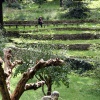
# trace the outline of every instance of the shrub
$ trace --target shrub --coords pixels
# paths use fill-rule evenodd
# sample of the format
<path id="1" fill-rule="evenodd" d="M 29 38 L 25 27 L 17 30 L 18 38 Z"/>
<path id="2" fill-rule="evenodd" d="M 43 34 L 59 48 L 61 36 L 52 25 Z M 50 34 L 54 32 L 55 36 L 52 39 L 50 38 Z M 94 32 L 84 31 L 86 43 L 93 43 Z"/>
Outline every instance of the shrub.
<path id="1" fill-rule="evenodd" d="M 3 52 L 2 52 L 5 46 L 5 43 L 8 41 L 7 38 L 4 37 L 5 31 L 4 30 L 0 30 L 0 56 L 2 56 Z"/>
<path id="2" fill-rule="evenodd" d="M 64 0 L 64 8 L 67 9 L 68 7 L 69 12 L 68 10 L 68 14 L 67 12 L 65 16 L 69 18 L 78 18 L 76 19 L 84 18 L 88 17 L 88 13 L 90 12 L 89 8 L 87 8 L 88 3 L 83 2 L 83 0 Z"/>

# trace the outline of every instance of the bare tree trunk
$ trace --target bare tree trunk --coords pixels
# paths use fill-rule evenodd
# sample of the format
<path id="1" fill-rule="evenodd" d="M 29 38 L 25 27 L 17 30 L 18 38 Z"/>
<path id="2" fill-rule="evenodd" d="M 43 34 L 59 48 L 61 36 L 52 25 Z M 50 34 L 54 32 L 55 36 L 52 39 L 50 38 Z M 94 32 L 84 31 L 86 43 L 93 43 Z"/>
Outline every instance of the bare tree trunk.
<path id="1" fill-rule="evenodd" d="M 63 0 L 60 0 L 60 7 L 64 6 L 63 5 Z"/>
<path id="2" fill-rule="evenodd" d="M 6 81 L 6 73 L 5 75 L 4 71 L 2 67 L 2 64 L 3 62 L 1 58 L 0 59 L 0 91 L 2 96 L 2 100 L 10 100 L 10 95 L 7 88 Z"/>
<path id="3" fill-rule="evenodd" d="M 4 74 L 5 72 L 7 76 L 6 81 L 7 87 L 10 94 L 10 80 L 12 75 L 12 71 L 14 67 L 18 64 L 22 64 L 22 61 L 20 60 L 15 60 L 12 64 L 11 60 L 12 54 L 10 53 L 12 53 L 10 48 L 8 49 L 9 48 L 3 50 L 4 54 Z"/>
<path id="4" fill-rule="evenodd" d="M 52 82 L 51 77 L 49 77 L 47 83 L 48 84 L 46 84 L 48 89 L 47 90 L 47 95 L 51 95 L 52 89 Z"/>
<path id="5" fill-rule="evenodd" d="M 44 90 L 44 84 L 42 87 L 42 91 L 45 96 L 46 94 Z"/>
<path id="6" fill-rule="evenodd" d="M 2 0 L 0 0 L 0 27 L 3 28 L 3 9 L 2 4 Z"/>
<path id="7" fill-rule="evenodd" d="M 12 94 L 11 96 L 11 100 L 19 100 L 19 99 L 24 92 L 25 90 L 25 86 L 28 80 L 34 77 L 34 76 L 38 70 L 42 68 L 51 66 L 52 65 L 56 66 L 64 64 L 64 61 L 63 61 L 59 59 L 51 59 L 46 61 L 45 62 L 42 58 L 36 65 L 31 68 L 28 69 L 27 72 L 24 73 L 22 77 L 18 83 L 16 88 Z M 50 86 L 49 89 L 51 92 Z"/>

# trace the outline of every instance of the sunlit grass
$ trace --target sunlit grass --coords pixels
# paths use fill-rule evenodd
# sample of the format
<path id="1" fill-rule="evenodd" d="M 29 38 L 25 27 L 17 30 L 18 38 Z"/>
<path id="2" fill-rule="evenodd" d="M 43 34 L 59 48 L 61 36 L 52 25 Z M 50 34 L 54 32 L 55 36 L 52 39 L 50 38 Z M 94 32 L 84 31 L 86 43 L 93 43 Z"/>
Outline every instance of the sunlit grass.
<path id="1" fill-rule="evenodd" d="M 89 5 L 90 8 L 100 8 L 100 4 L 99 6 L 100 2 L 100 0 L 95 0 L 91 1 L 91 3 Z"/>
<path id="2" fill-rule="evenodd" d="M 60 95 L 59 100 L 67 100 L 65 99 L 70 100 L 99 100 L 100 98 L 100 94 L 99 96 L 100 91 L 97 91 L 98 87 L 95 84 L 96 82 L 97 81 L 89 77 L 81 77 L 73 73 L 72 72 L 69 76 L 68 74 L 69 81 L 70 85 L 69 83 L 69 88 L 68 88 L 62 84 L 60 87 L 59 87 L 55 85 L 53 85 L 52 91 L 54 91 L 55 90 L 60 92 Z M 26 91 L 24 94 L 23 93 L 20 99 L 18 100 L 41 100 L 41 98 L 43 95 L 41 88 L 35 91 L 33 90 Z M 11 83 L 11 88 L 12 86 L 11 90 L 13 91 L 16 85 L 20 78 L 20 76 L 14 78 L 12 78 Z M 0 100 L 1 100 L 1 96 L 0 95 Z"/>
<path id="3" fill-rule="evenodd" d="M 16 38 L 12 38 L 13 41 L 19 43 L 41 43 L 45 44 L 43 43 L 48 44 L 92 44 L 99 43 L 100 41 L 100 39 L 88 40 L 38 40 L 30 39 Z"/>
<path id="4" fill-rule="evenodd" d="M 98 56 L 99 53 L 100 55 L 100 53 L 90 50 L 84 50 L 86 51 L 82 50 L 84 51 L 79 50 L 81 51 L 77 50 L 67 50 L 66 52 L 66 56 L 70 56 L 71 58 L 71 56 L 76 57 L 83 57 L 81 58 L 88 57 L 86 58 L 90 57 L 88 58 L 93 58 Z"/>

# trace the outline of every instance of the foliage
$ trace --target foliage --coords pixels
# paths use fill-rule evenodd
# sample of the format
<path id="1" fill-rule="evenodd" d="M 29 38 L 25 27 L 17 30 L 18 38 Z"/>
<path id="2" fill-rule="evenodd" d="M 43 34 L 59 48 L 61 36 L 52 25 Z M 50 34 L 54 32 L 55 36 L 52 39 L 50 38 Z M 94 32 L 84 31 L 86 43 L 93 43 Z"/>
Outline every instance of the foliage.
<path id="1" fill-rule="evenodd" d="M 41 74 L 42 75 L 44 79 L 48 78 L 48 76 L 52 78 L 52 85 L 54 82 L 57 86 L 61 85 L 60 82 L 61 82 L 68 87 L 69 85 L 68 78 L 67 77 L 68 69 L 68 65 L 64 65 L 66 66 L 57 66 L 59 67 L 52 66 L 48 68 L 42 69 L 40 71 L 39 70 L 37 74 L 40 75 Z"/>
<path id="2" fill-rule="evenodd" d="M 21 9 L 21 4 L 17 1 L 13 0 L 15 1 L 12 0 L 12 1 L 7 0 L 6 2 L 8 7 Z"/>
<path id="3" fill-rule="evenodd" d="M 40 5 L 39 6 L 40 8 L 42 4 L 48 0 L 32 0 L 36 3 Z"/>
<path id="4" fill-rule="evenodd" d="M 14 49 L 16 57 L 21 58 L 24 62 L 24 64 L 23 65 L 16 68 L 15 75 L 13 76 L 17 76 L 20 73 L 22 73 L 27 70 L 28 67 L 32 67 L 34 64 L 38 63 L 38 62 L 41 58 L 45 60 L 52 58 L 57 58 L 61 56 L 62 59 L 63 57 L 63 55 L 54 54 L 53 52 L 53 48 L 51 48 L 49 44 L 48 46 L 45 44 L 40 45 L 42 44 L 32 45 L 34 46 L 30 47 L 26 44 L 25 46 L 24 44 L 24 48 L 27 48 L 23 50 L 24 49 L 17 50 L 17 53 Z M 54 66 L 50 66 L 52 67 L 42 69 L 36 73 L 38 74 L 34 75 L 36 76 L 37 80 L 42 80 L 47 81 L 50 77 L 51 79 L 52 86 L 55 82 L 58 85 L 60 85 L 61 80 L 63 84 L 67 86 L 68 86 L 68 80 L 67 76 L 68 70 L 68 64 L 65 64 L 65 65 L 61 67 L 61 66 L 56 67 Z M 49 84 L 48 82 L 47 86 Z"/>
<path id="5" fill-rule="evenodd" d="M 5 36 L 4 38 L 5 30 L 0 30 L 0 55 L 1 57 L 3 53 L 2 52 L 5 46 L 5 42 L 6 44 L 8 40 Z"/>
<path id="6" fill-rule="evenodd" d="M 17 59 L 21 58 L 24 62 L 24 64 L 23 65 L 18 67 L 16 70 L 17 71 L 18 71 L 15 75 L 16 77 L 17 73 L 21 73 L 20 72 L 22 73 L 27 70 L 28 66 L 32 67 L 32 66 L 36 64 L 36 62 L 37 62 L 41 59 L 48 60 L 46 59 L 53 58 L 52 56 L 52 52 L 53 51 L 49 50 L 48 46 L 42 45 L 36 44 L 38 45 L 33 45 L 32 47 L 27 45 L 27 43 L 23 45 L 18 46 L 20 47 L 24 47 L 24 50 L 22 49 L 17 50 L 17 52 L 14 50 L 15 53 L 14 53 Z"/>
<path id="7" fill-rule="evenodd" d="M 68 17 L 81 19 L 79 18 L 86 18 L 88 16 L 89 8 L 87 8 L 87 3 L 84 3 L 83 0 L 64 0 L 64 8 L 68 9 L 67 8 L 69 9 L 67 10 L 69 10 L 67 15 L 66 16 Z"/>
<path id="8" fill-rule="evenodd" d="M 93 66 L 92 62 L 79 59 L 78 58 L 76 59 L 72 58 L 74 59 L 70 58 L 66 58 L 66 60 L 65 61 L 69 63 L 70 63 L 72 71 L 73 69 L 74 71 L 75 72 L 79 74 L 81 74 L 87 71 L 92 70 L 93 70 Z"/>

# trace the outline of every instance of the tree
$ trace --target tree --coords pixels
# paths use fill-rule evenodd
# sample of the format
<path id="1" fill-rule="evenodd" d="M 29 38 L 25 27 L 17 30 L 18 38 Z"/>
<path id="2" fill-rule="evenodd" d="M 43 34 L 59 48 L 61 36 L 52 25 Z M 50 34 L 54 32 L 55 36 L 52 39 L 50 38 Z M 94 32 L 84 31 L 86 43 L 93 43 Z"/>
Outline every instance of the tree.
<path id="1" fill-rule="evenodd" d="M 0 28 L 3 28 L 3 10 L 2 6 L 3 0 L 0 0 Z"/>
<path id="2" fill-rule="evenodd" d="M 78 18 L 78 19 L 82 18 L 86 18 L 87 17 L 89 12 L 89 8 L 87 7 L 88 3 L 87 4 L 86 0 L 85 1 L 83 0 L 64 0 L 64 6 L 66 9 L 67 7 L 69 11 L 68 12 L 67 16 L 73 18 Z"/>
<path id="3" fill-rule="evenodd" d="M 63 0 L 60 0 L 60 7 L 64 6 L 63 5 Z"/>
<path id="4" fill-rule="evenodd" d="M 24 92 L 28 90 L 32 90 L 31 89 L 35 90 L 42 86 L 42 84 L 43 86 L 45 82 L 44 81 L 40 81 L 36 83 L 31 83 L 27 84 L 28 80 L 33 78 L 37 71 L 41 69 L 41 68 L 48 67 L 52 65 L 55 66 L 59 66 L 57 65 L 62 66 L 64 63 L 64 61 L 60 59 L 52 59 L 45 61 L 42 59 L 37 62 L 39 63 L 36 63 L 33 67 L 29 68 L 28 69 L 27 71 L 22 74 L 22 78 L 19 81 L 13 93 L 10 92 L 10 80 L 12 73 L 13 68 L 18 64 L 22 64 L 23 62 L 20 60 L 15 60 L 12 64 L 11 60 L 12 52 L 13 51 L 10 48 L 4 49 L 4 61 L 0 58 L 0 91 L 2 96 L 2 100 L 19 100 L 19 99 Z M 4 68 L 3 70 L 2 65 L 4 63 Z"/>
<path id="5" fill-rule="evenodd" d="M 1 29 L 0 32 L 0 56 L 4 55 L 3 54 L 3 51 L 2 53 L 4 46 L 5 48 L 5 43 L 9 41 L 8 40 L 7 38 L 4 38 L 4 33 Z"/>
<path id="6" fill-rule="evenodd" d="M 28 66 L 29 63 L 30 67 L 35 63 L 38 62 L 39 59 L 44 58 L 42 59 L 46 60 L 50 58 L 53 59 L 58 57 L 58 54 L 54 55 L 52 51 L 54 49 L 50 46 L 45 44 L 40 45 L 42 44 L 36 44 L 35 46 L 35 44 L 29 49 L 28 45 L 26 43 L 26 47 L 24 44 L 24 48 L 28 48 L 23 50 L 25 51 L 21 51 L 20 47 L 18 51 L 18 49 L 14 49 L 15 54 L 17 57 L 18 60 L 18 57 L 22 59 L 23 59 L 24 63 L 24 64 L 16 68 L 15 75 L 15 77 L 18 73 L 22 73 L 27 70 Z M 47 91 L 44 91 L 44 87 L 42 87 L 42 92 L 43 90 L 44 95 L 50 95 L 52 90 L 52 87 L 55 82 L 56 85 L 60 85 L 60 81 L 61 82 L 65 85 L 68 86 L 68 80 L 67 76 L 68 70 L 68 64 L 62 67 L 58 66 L 59 67 L 51 66 L 49 68 L 45 68 L 38 71 L 37 72 L 35 75 L 35 76 L 39 82 L 41 80 L 45 81 L 46 87 L 47 87 Z M 61 57 L 62 58 L 64 58 L 62 54 Z M 30 61 L 33 59 L 34 62 Z M 17 55 L 16 53 L 17 51 Z M 22 56 L 19 56 L 20 55 Z M 35 56 L 32 56 L 33 55 Z M 60 58 L 60 55 L 59 56 Z"/>
<path id="7" fill-rule="evenodd" d="M 68 87 L 69 85 L 67 76 L 68 70 L 68 66 L 62 66 L 64 67 L 57 66 L 59 67 L 52 66 L 48 68 L 46 68 L 43 70 L 44 69 L 39 70 L 37 74 L 35 75 L 39 82 L 39 80 L 41 80 L 45 81 L 45 84 L 47 88 L 47 92 L 46 94 L 44 90 L 44 86 L 43 85 L 42 90 L 44 94 L 45 95 L 51 95 L 52 89 L 53 84 L 54 86 L 54 82 L 56 85 L 60 85 L 60 81 L 61 82 L 66 86 Z"/>

